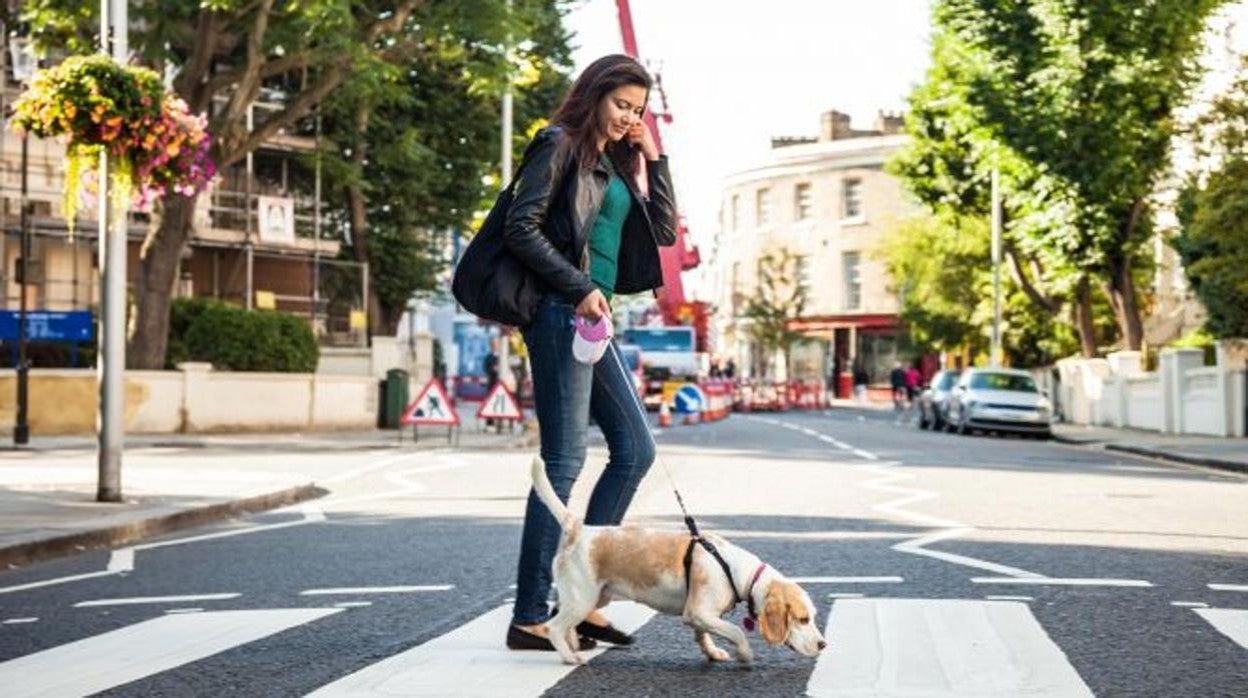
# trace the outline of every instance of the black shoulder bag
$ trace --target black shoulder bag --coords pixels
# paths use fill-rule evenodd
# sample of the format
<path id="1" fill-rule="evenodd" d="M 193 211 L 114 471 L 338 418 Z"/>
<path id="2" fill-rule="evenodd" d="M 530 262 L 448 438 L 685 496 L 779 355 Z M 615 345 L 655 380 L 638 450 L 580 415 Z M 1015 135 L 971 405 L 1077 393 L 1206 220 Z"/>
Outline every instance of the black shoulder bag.
<path id="1" fill-rule="evenodd" d="M 462 307 L 478 317 L 510 326 L 523 327 L 531 322 L 533 313 L 542 296 L 539 280 L 535 274 L 507 249 L 504 239 L 504 230 L 507 216 L 513 200 L 514 188 L 528 158 L 529 152 L 527 148 L 519 168 L 512 180 L 500 193 L 480 229 L 474 236 L 458 262 L 452 281 L 452 293 Z"/>

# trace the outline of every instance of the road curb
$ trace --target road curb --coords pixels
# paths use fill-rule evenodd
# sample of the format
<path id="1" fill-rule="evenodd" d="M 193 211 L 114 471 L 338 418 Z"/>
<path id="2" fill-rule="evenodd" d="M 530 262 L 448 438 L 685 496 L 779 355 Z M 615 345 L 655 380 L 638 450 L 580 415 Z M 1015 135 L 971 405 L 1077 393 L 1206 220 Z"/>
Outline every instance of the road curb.
<path id="1" fill-rule="evenodd" d="M 1215 457 L 1178 453 L 1156 449 L 1149 447 L 1115 443 L 1105 443 L 1104 449 L 1162 459 L 1180 463 L 1197 465 L 1235 472 L 1248 475 L 1248 463 L 1220 459 Z"/>
<path id="2" fill-rule="evenodd" d="M 98 548 L 118 546 L 178 530 L 201 525 L 245 514 L 270 510 L 324 496 L 328 491 L 310 483 L 260 495 L 188 509 L 116 525 L 37 540 L 0 548 L 0 568 L 9 568 Z"/>

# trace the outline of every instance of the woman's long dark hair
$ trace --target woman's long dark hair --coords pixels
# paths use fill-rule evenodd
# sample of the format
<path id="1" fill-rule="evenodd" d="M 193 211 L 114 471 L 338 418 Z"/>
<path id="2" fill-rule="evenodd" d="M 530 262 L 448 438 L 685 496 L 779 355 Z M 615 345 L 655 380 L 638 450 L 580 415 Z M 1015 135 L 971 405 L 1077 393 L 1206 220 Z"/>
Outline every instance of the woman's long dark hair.
<path id="1" fill-rule="evenodd" d="M 634 59 L 625 55 L 615 54 L 600 58 L 587 67 L 577 79 L 551 119 L 553 123 L 563 128 L 571 137 L 576 159 L 582 168 L 591 168 L 598 160 L 597 140 L 600 136 L 598 131 L 599 105 L 604 97 L 621 86 L 634 85 L 646 89 L 647 99 L 653 82 L 646 70 Z M 615 142 L 608 140 L 605 150 L 619 174 L 630 178 L 634 177 L 638 171 L 637 150 L 626 140 Z"/>

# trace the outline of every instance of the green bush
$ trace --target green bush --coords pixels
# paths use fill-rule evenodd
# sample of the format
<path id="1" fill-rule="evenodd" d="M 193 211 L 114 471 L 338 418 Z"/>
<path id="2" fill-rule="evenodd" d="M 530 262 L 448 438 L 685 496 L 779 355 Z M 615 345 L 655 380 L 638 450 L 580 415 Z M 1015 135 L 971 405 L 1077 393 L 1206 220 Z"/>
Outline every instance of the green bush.
<path id="1" fill-rule="evenodd" d="M 192 325 L 209 307 L 226 305 L 220 301 L 209 298 L 177 298 L 171 303 L 170 312 L 169 335 L 166 353 L 166 369 L 173 370 L 180 363 L 196 360 L 191 355 L 186 339 Z"/>
<path id="2" fill-rule="evenodd" d="M 211 362 L 217 370 L 238 371 L 311 373 L 315 371 L 319 356 L 319 350 L 312 330 L 303 319 L 284 313 L 267 310 L 249 311 L 216 301 L 193 299 L 182 303 L 176 313 L 171 313 L 171 335 L 168 355 L 172 361 L 175 349 L 187 360 Z M 175 328 L 185 328 L 183 333 L 175 336 Z"/>

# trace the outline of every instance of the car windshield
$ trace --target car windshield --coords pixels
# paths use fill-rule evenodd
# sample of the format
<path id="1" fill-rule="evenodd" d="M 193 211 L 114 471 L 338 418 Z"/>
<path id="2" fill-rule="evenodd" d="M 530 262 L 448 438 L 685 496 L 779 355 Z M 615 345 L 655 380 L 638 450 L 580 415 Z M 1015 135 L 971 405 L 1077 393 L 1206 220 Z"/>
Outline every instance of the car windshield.
<path id="1" fill-rule="evenodd" d="M 981 389 L 1011 391 L 1035 393 L 1037 389 L 1034 381 L 1030 376 L 1002 373 L 977 373 L 971 377 L 970 387 L 974 389 Z"/>
<path id="2" fill-rule="evenodd" d="M 956 382 L 959 374 L 952 372 L 943 372 L 940 376 L 935 386 L 937 390 L 947 391 L 951 389 Z"/>

